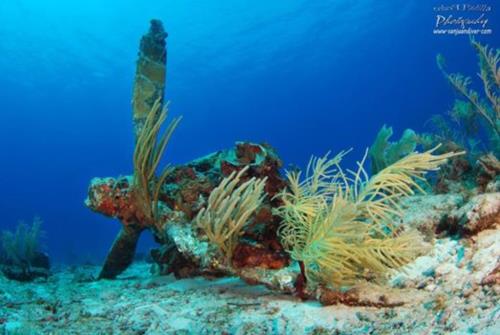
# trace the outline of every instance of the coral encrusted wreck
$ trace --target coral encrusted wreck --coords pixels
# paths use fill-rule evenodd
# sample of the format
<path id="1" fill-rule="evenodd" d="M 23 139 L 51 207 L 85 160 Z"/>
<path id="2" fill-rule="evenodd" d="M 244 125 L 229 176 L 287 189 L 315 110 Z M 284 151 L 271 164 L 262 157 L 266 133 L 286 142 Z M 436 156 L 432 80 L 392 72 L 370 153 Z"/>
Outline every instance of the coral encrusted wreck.
<path id="1" fill-rule="evenodd" d="M 413 298 L 398 293 L 399 288 L 387 285 L 402 267 L 408 267 L 432 252 L 436 232 L 452 230 L 451 224 L 468 227 L 471 235 L 497 226 L 500 207 L 497 197 L 475 200 L 440 198 L 429 204 L 424 191 L 427 172 L 435 171 L 452 158 L 460 156 L 463 152 L 444 152 L 440 146 L 423 152 L 415 152 L 415 133 L 407 134 L 409 144 L 391 144 L 381 137 L 378 150 L 371 149 L 370 156 L 380 155 L 381 161 L 372 163 L 375 172 L 370 176 L 363 166 L 368 156 L 367 152 L 355 171 L 345 169 L 339 164 L 347 151 L 332 157 L 313 158 L 305 172 L 291 171 L 281 174 L 282 163 L 274 149 L 267 144 L 239 142 L 232 148 L 215 152 L 182 165 L 165 168 L 160 174 L 156 174 L 166 147 L 181 118 L 173 119 L 162 134 L 162 125 L 167 119 L 168 104 L 163 101 L 166 54 L 166 35 L 160 22 L 153 20 L 150 31 L 142 38 L 137 66 L 133 105 L 136 141 L 133 176 L 114 178 L 96 178 L 92 180 L 86 204 L 92 210 L 121 221 L 122 227 L 110 251 L 100 274 L 100 278 L 115 278 L 131 264 L 139 236 L 146 229 L 150 230 L 159 246 L 151 252 L 155 271 L 160 274 L 172 273 L 178 278 L 194 276 L 236 276 L 251 284 L 262 284 L 271 290 L 296 295 L 304 299 L 317 299 L 325 305 L 338 303 L 382 307 L 400 306 Z M 422 212 L 413 213 L 416 207 L 423 208 Z"/>

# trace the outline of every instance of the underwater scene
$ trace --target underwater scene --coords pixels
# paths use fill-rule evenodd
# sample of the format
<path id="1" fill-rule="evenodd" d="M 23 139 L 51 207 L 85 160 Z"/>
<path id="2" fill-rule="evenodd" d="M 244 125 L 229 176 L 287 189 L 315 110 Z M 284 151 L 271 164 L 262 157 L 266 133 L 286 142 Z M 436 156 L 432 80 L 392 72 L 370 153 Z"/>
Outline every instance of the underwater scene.
<path id="1" fill-rule="evenodd" d="M 1 0 L 0 5 L 0 140 L 2 144 L 0 211 L 0 335 L 27 334 L 336 334 L 500 334 L 500 3 L 492 1 L 277 0 L 273 1 L 221 0 L 120 0 Z"/>

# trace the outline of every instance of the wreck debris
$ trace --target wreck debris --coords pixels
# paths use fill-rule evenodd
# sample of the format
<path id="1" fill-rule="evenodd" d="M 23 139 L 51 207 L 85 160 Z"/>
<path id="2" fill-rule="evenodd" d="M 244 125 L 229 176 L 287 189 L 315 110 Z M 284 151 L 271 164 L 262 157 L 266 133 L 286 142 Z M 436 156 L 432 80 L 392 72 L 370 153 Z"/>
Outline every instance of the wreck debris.
<path id="1" fill-rule="evenodd" d="M 151 252 L 159 274 L 173 273 L 178 278 L 200 275 L 211 277 L 224 275 L 237 276 L 249 284 L 261 284 L 273 290 L 298 296 L 304 299 L 316 299 L 325 304 L 342 304 L 379 307 L 395 307 L 406 303 L 399 293 L 373 286 L 361 285 L 376 281 L 378 272 L 386 278 L 389 272 L 416 258 L 419 248 L 425 249 L 421 232 L 432 235 L 443 221 L 440 215 L 424 230 L 424 224 L 414 224 L 411 232 L 402 228 L 401 224 L 390 222 L 395 218 L 405 220 L 398 202 L 400 197 L 412 197 L 414 189 L 422 189 L 416 180 L 422 180 L 426 170 L 433 170 L 457 153 L 433 154 L 435 149 L 422 153 L 412 153 L 370 178 L 360 164 L 357 172 L 344 172 L 339 168 L 338 173 L 329 177 L 330 172 L 336 169 L 345 152 L 332 159 L 318 158 L 309 167 L 320 172 L 303 183 L 298 174 L 289 173 L 288 182 L 280 175 L 281 161 L 270 145 L 239 142 L 234 148 L 219 151 L 185 164 L 165 169 L 158 179 L 155 175 L 162 153 L 180 119 L 175 119 L 159 139 L 160 128 L 166 117 L 166 106 L 162 107 L 165 73 L 158 64 L 165 64 L 166 44 L 160 41 L 166 37 L 160 22 L 153 22 L 150 31 L 141 42 L 133 100 L 136 144 L 134 155 L 134 176 L 94 179 L 90 185 L 87 206 L 95 211 L 120 220 L 123 226 L 110 251 L 99 278 L 114 278 L 129 266 L 132 261 L 139 236 L 145 229 L 150 229 L 160 246 Z M 329 223 L 341 227 L 326 242 L 344 235 L 370 246 L 374 251 L 361 251 L 358 256 L 344 251 L 345 260 L 332 256 L 338 248 L 318 262 L 315 241 L 308 241 L 307 260 L 295 257 L 292 262 L 289 254 L 297 245 L 290 245 L 306 236 L 293 227 L 279 237 L 277 228 L 285 221 L 302 212 L 296 222 L 325 223 L 325 227 L 312 231 L 315 236 L 322 239 Z M 463 209 L 461 216 L 471 233 L 495 227 L 498 217 L 496 209 L 487 207 L 483 200 L 466 207 L 467 202 L 461 195 L 454 200 L 438 208 L 443 212 Z M 347 268 L 356 284 L 346 291 L 332 289 L 332 276 L 343 275 L 338 268 L 320 274 L 321 267 L 338 261 Z M 350 224 L 343 226 L 338 224 L 342 219 Z M 368 230 L 366 223 L 373 223 L 373 230 Z M 158 85 L 150 85 L 146 77 Z M 312 189 L 304 193 L 304 185 Z M 161 69 L 152 76 L 152 69 Z M 327 243 L 319 243 L 324 250 Z M 232 226 L 226 222 L 234 219 Z M 348 282 L 339 280 L 340 285 Z"/>
<path id="2" fill-rule="evenodd" d="M 114 278 L 126 269 L 132 264 L 140 235 L 144 229 L 139 227 L 130 225 L 131 226 L 123 226 L 115 240 L 107 256 L 98 278 L 101 279 L 107 279 Z"/>
<path id="3" fill-rule="evenodd" d="M 159 99 L 162 101 L 164 95 L 166 76 L 166 62 L 167 56 L 166 39 L 168 35 L 164 30 L 162 22 L 158 20 L 151 20 L 149 32 L 143 36 L 140 42 L 134 85 L 132 105 L 133 109 L 133 116 L 136 134 L 140 133 L 143 124 L 154 104 Z"/>
<path id="4" fill-rule="evenodd" d="M 198 238 L 197 226 L 190 223 L 199 211 L 203 208 L 211 193 L 229 172 L 227 167 L 231 167 L 230 171 L 239 171 L 242 184 L 254 178 L 263 180 L 261 187 L 266 196 L 260 209 L 254 213 L 252 223 L 243 231 L 238 243 L 233 248 L 246 251 L 235 260 L 239 267 L 245 267 L 251 264 L 258 264 L 264 268 L 274 269 L 289 264 L 289 257 L 283 250 L 277 236 L 279 218 L 273 215 L 270 209 L 275 200 L 271 197 L 286 184 L 278 172 L 282 164 L 273 149 L 268 146 L 249 143 L 237 143 L 234 149 L 220 151 L 180 166 L 173 167 L 164 179 L 158 198 L 158 217 L 153 226 L 143 215 L 138 215 L 137 199 L 133 196 L 132 177 L 110 178 L 94 178 L 91 183 L 86 204 L 90 209 L 110 217 L 119 219 L 123 227 L 107 260 L 113 266 L 120 265 L 119 270 L 110 271 L 108 265 L 105 272 L 112 275 L 101 278 L 112 278 L 125 269 L 129 264 L 121 260 L 113 260 L 120 254 L 121 246 L 136 246 L 131 242 L 132 236 L 136 238 L 145 229 L 151 229 L 157 241 L 164 246 L 155 251 L 155 259 L 176 263 L 176 268 L 184 268 L 183 273 L 217 272 L 225 271 L 225 267 L 211 266 L 210 256 L 217 258 L 216 250 L 207 254 L 207 243 L 202 235 Z M 237 155 L 240 147 L 252 148 L 258 154 L 249 161 L 246 156 Z M 173 268 L 172 264 L 162 263 L 160 267 L 163 273 L 181 273 Z M 125 258 L 131 260 L 136 248 L 121 250 L 121 254 L 129 254 Z M 193 264 L 206 264 L 197 271 L 193 270 Z M 253 247 L 239 246 L 244 241 Z M 206 250 L 196 257 L 197 250 Z M 240 162 L 251 162 L 245 166 Z M 125 238 L 122 244 L 120 238 Z"/>
<path id="5" fill-rule="evenodd" d="M 289 264 L 289 260 L 281 246 L 277 250 L 273 250 L 264 246 L 256 246 L 243 243 L 238 244 L 233 253 L 232 264 L 236 269 L 243 268 L 252 268 L 257 267 L 265 269 L 280 269 L 285 267 Z"/>
<path id="6" fill-rule="evenodd" d="M 114 278 L 122 272 L 132 263 L 139 238 L 142 231 L 146 228 L 136 215 L 136 207 L 132 200 L 130 191 L 131 179 L 126 177 L 121 179 L 107 178 L 94 178 L 89 187 L 88 196 L 85 202 L 86 206 L 93 210 L 106 216 L 119 219 L 122 224 L 121 229 L 116 238 L 107 256 L 100 274 L 98 278 Z"/>
<path id="7" fill-rule="evenodd" d="M 104 213 L 121 219 L 124 225 L 117 237 L 106 259 L 100 278 L 113 278 L 127 268 L 132 261 L 141 231 L 157 224 L 158 198 L 161 186 L 170 170 L 165 168 L 158 179 L 155 174 L 161 158 L 170 139 L 181 118 L 175 118 L 168 126 L 163 135 L 159 138 L 161 126 L 167 118 L 168 110 L 168 105 L 162 105 L 165 83 L 166 59 L 166 44 L 165 40 L 167 36 L 160 21 L 152 20 L 149 32 L 141 40 L 139 55 L 136 72 L 132 105 L 136 139 L 134 154 L 134 174 L 131 183 L 127 180 L 127 191 L 125 197 L 117 196 L 113 200 L 109 198 L 98 206 L 108 206 L 111 213 Z M 116 214 L 112 213 L 114 208 L 120 209 Z M 123 201 L 117 204 L 117 200 Z"/>

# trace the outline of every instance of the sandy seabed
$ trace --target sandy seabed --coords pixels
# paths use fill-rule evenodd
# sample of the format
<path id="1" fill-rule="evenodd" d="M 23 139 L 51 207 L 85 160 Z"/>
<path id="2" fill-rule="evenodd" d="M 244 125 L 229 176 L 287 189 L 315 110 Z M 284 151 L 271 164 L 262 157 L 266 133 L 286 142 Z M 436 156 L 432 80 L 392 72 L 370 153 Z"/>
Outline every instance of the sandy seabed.
<path id="1" fill-rule="evenodd" d="M 314 301 L 303 302 L 294 297 L 275 293 L 262 286 L 251 286 L 236 278 L 223 278 L 212 280 L 197 278 L 177 280 L 171 276 L 154 276 L 149 272 L 150 264 L 136 263 L 117 279 L 95 281 L 91 278 L 100 270 L 98 266 L 58 269 L 46 282 L 20 283 L 0 278 L 0 334 L 7 334 L 472 334 L 500 334 L 500 307 L 498 300 L 499 286 L 495 283 L 485 284 L 485 279 L 494 270 L 500 255 L 500 230 L 493 229 L 480 232 L 472 242 L 445 238 L 437 240 L 431 253 L 417 259 L 402 272 L 394 273 L 389 283 L 392 290 L 400 293 L 407 302 L 402 307 L 383 308 L 337 305 L 325 307 Z"/>

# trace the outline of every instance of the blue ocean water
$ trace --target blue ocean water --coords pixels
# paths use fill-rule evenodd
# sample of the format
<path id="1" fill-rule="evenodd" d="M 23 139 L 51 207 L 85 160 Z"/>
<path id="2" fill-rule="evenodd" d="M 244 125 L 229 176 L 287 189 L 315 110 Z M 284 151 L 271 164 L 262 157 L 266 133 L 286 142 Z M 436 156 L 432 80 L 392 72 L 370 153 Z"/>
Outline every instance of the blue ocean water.
<path id="1" fill-rule="evenodd" d="M 151 18 L 161 19 L 168 33 L 168 66 L 166 97 L 172 101 L 171 114 L 185 116 L 169 146 L 164 163 L 182 163 L 217 150 L 230 147 L 237 140 L 266 141 L 277 149 L 285 164 L 305 165 L 310 155 L 355 148 L 348 158 L 349 165 L 360 159 L 383 123 L 393 126 L 397 137 L 407 127 L 422 132 L 430 115 L 445 112 L 451 108 L 455 96 L 435 64 L 436 53 L 444 53 L 450 69 L 472 75 L 476 74 L 476 58 L 466 36 L 437 36 L 431 32 L 436 20 L 433 6 L 452 1 L 347 1 L 278 0 L 262 2 L 235 0 L 138 1 L 128 0 L 118 1 L 2 0 L 0 6 L 0 114 L 2 153 L 0 168 L 0 192 L 1 230 L 14 228 L 18 219 L 30 220 L 35 214 L 43 217 L 47 248 L 53 259 L 66 262 L 102 259 L 120 226 L 118 222 L 89 211 L 83 203 L 91 177 L 124 175 L 132 172 L 133 135 L 130 103 L 137 50 L 141 35 L 147 31 Z M 477 38 L 494 46 L 496 34 Z M 153 242 L 145 239 L 140 247 L 145 251 Z"/>

